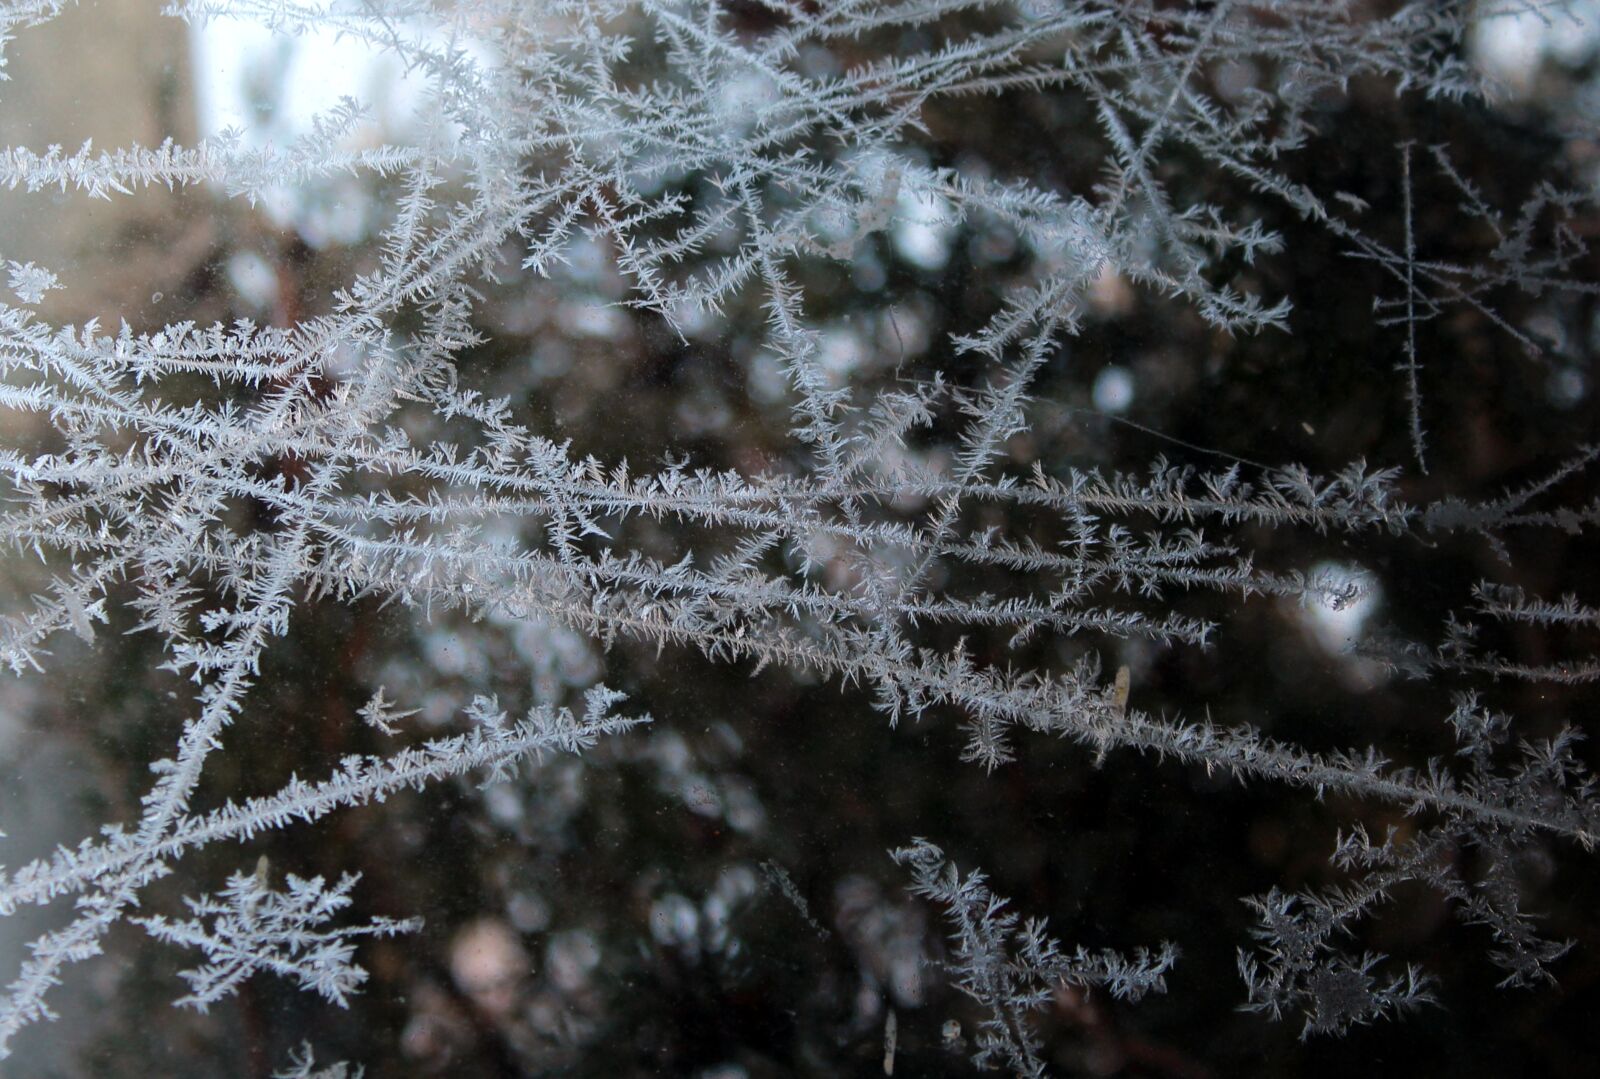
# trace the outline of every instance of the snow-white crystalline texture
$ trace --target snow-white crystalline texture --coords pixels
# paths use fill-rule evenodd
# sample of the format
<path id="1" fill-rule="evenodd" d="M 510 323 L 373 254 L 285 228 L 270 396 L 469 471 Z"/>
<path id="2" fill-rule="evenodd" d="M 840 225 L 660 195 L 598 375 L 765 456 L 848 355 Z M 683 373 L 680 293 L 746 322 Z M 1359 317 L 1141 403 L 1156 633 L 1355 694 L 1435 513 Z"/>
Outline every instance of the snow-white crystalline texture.
<path id="1" fill-rule="evenodd" d="M 301 986 L 342 1007 L 366 978 L 366 972 L 353 962 L 358 938 L 395 936 L 421 929 L 421 920 L 381 919 L 353 928 L 324 928 L 325 923 L 351 904 L 349 893 L 360 877 L 348 874 L 330 888 L 320 877 L 307 880 L 288 874 L 285 892 L 272 890 L 264 861 L 255 873 L 234 873 L 220 897 L 204 896 L 186 901 L 194 918 L 171 922 L 160 915 L 131 919 L 158 940 L 203 951 L 208 963 L 182 974 L 191 991 L 175 1003 L 202 1010 L 236 992 L 243 981 L 259 970 L 297 979 Z"/>
<path id="2" fill-rule="evenodd" d="M 1069 738 L 1100 759 L 1129 748 L 1221 775 L 1431 813 L 1461 842 L 1481 844 L 1502 885 L 1514 846 L 1555 837 L 1590 847 L 1600 826 L 1588 776 L 1560 743 L 1498 773 L 1483 737 L 1467 739 L 1468 768 L 1398 766 L 1375 750 L 1314 751 L 1246 727 L 1146 711 L 1090 657 L 1059 669 L 1016 667 L 968 649 L 961 631 L 1001 628 L 1018 644 L 1043 637 L 1204 645 L 1217 628 L 1163 601 L 1191 589 L 1347 607 L 1362 589 L 1356 577 L 1259 568 L 1249 545 L 1265 533 L 1415 537 L 1527 527 L 1592 528 L 1597 509 L 1543 510 L 1540 494 L 1600 456 L 1581 447 L 1555 476 L 1487 503 L 1407 501 L 1396 469 L 1354 462 L 1325 476 L 1297 466 L 1122 472 L 1020 465 L 1010 447 L 1030 429 L 1032 388 L 1110 279 L 1181 301 L 1220 335 L 1286 329 L 1291 305 L 1234 273 L 1282 250 L 1260 218 L 1169 182 L 1162 162 L 1181 157 L 1246 183 L 1256 198 L 1312 221 L 1392 282 L 1375 315 L 1395 327 L 1414 455 L 1421 463 L 1429 370 L 1416 346 L 1418 329 L 1451 309 L 1485 314 L 1494 287 L 1584 291 L 1573 197 L 1542 187 L 1521 214 L 1490 210 L 1444 150 L 1396 152 L 1408 232 L 1397 239 L 1363 232 L 1361 199 L 1297 181 L 1281 163 L 1314 138 L 1317 103 L 1361 78 L 1445 100 L 1484 91 L 1459 49 L 1479 5 L 1453 0 L 1385 6 L 1350 0 L 1073 0 L 1015 5 L 978 0 L 764 0 L 759 32 L 707 0 L 380 1 L 174 0 L 170 13 L 195 22 L 235 14 L 287 33 L 327 29 L 393 56 L 429 86 L 435 122 L 413 145 L 362 145 L 363 104 L 347 100 L 291 141 L 257 146 L 231 131 L 192 145 L 0 149 L 0 182 L 12 191 L 136 199 L 148 187 L 200 187 L 252 204 L 275 191 L 352 175 L 382 181 L 390 201 L 371 257 L 321 313 L 279 325 L 53 326 L 31 310 L 57 282 L 46 268 L 7 262 L 16 306 L 0 303 L 0 406 L 42 421 L 58 437 L 48 452 L 20 439 L 0 447 L 0 537 L 45 562 L 51 581 L 0 620 L 0 660 L 20 675 L 42 667 L 58 634 L 95 646 L 124 605 L 194 688 L 134 818 L 0 876 L 0 914 L 63 900 L 65 925 L 38 939 L 0 1002 L 0 1055 L 19 1029 L 49 1016 L 49 993 L 122 920 L 205 956 L 180 1004 L 210 1005 L 258 970 L 285 976 L 339 1003 L 361 983 L 353 939 L 404 928 L 384 919 L 325 929 L 355 885 L 235 874 L 219 895 L 189 900 L 190 918 L 141 913 L 148 887 L 193 849 L 301 824 L 396 791 L 469 774 L 502 780 L 542 753 L 577 753 L 638 723 L 611 714 L 619 695 L 593 689 L 582 715 L 543 706 L 514 721 L 488 696 L 465 709 L 469 727 L 204 809 L 195 798 L 304 595 L 542 622 L 596 641 L 695 649 L 714 661 L 791 669 L 869 691 L 889 723 L 945 708 L 963 717 L 969 759 L 992 771 L 1015 759 L 1030 735 Z M 532 282 L 579 255 L 586 240 L 624 284 L 622 302 L 684 336 L 747 307 L 748 363 L 782 372 L 798 468 L 716 472 L 661 454 L 649 470 L 583 457 L 522 424 L 511 402 L 462 387 L 458 370 L 482 336 L 474 315 L 490 283 L 519 273 Z M 1021 268 L 991 317 L 942 342 L 937 374 L 861 393 L 806 293 L 806 267 L 848 275 L 883 238 L 924 270 L 967 255 L 950 238 L 976 226 L 1004 229 Z M 922 893 L 954 911 L 961 985 L 995 1011 L 982 1052 L 1038 1071 L 1022 1015 L 1058 983 L 1093 982 L 1127 994 L 1156 986 L 1173 957 L 1064 952 L 923 846 L 904 852 Z M 927 101 L 996 93 L 1070 96 L 1095 118 L 1106 150 L 1094 188 L 1079 193 L 932 163 L 917 147 Z M 1322 900 L 1261 899 L 1263 960 L 1245 962 L 1253 1008 L 1306 1013 L 1308 1031 L 1336 1031 L 1421 1000 L 1421 979 L 1375 975 L 1370 959 L 1331 958 L 1339 920 Z M 1539 980 L 1557 952 L 1532 942 L 1524 916 L 1445 879 L 1428 832 L 1406 841 L 1340 846 L 1375 901 L 1401 877 L 1439 885 L 1500 938 L 1514 980 Z M 1410 184 L 1424 165 L 1446 177 L 1495 248 L 1484 265 L 1434 259 L 1411 235 Z M 1402 644 L 1384 653 L 1402 671 L 1473 670 L 1536 680 L 1543 673 L 1484 651 L 1460 622 L 1437 650 Z M 1546 601 L 1484 585 L 1481 615 L 1539 623 L 1591 617 L 1578 600 Z M 1071 541 L 1046 548 L 1023 532 L 976 526 L 975 505 L 1065 521 Z M 0 44 L 15 50 L 61 3 L 4 0 Z M 1028 582 L 1008 596 L 962 591 L 963 571 L 1003 568 Z M 948 461 L 904 452 L 936 419 L 960 429 Z M 378 691 L 359 718 L 403 741 L 408 713 Z M 538 540 L 505 539 L 504 518 L 539 521 Z M 248 528 L 230 511 L 240 502 L 262 508 Z M 647 543 L 630 526 L 644 519 L 665 524 Z M 849 64 L 813 61 L 850 46 Z M 1235 83 L 1209 79 L 1225 59 Z"/>

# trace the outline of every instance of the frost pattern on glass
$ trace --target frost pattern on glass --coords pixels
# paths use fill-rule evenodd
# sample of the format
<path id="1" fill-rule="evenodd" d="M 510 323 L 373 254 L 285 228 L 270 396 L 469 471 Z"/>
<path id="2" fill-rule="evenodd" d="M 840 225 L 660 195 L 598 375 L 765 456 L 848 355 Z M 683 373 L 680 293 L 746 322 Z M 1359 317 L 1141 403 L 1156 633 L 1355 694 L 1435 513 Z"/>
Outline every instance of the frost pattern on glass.
<path id="1" fill-rule="evenodd" d="M 203 183 L 239 200 L 344 174 L 383 178 L 394 195 L 374 263 L 339 290 L 328 312 L 287 325 L 52 326 L 32 310 L 58 282 L 48 268 L 7 262 L 12 303 L 0 304 L 0 406 L 47 418 L 58 444 L 0 448 L 1 536 L 49 566 L 49 586 L 0 621 L 0 657 L 19 676 L 42 667 L 58 634 L 96 643 L 128 584 L 139 625 L 196 688 L 169 754 L 154 762 L 139 816 L 0 877 L 0 913 L 69 899 L 70 921 L 39 939 L 0 1003 L 0 1051 L 23 1026 L 50 1017 L 49 991 L 122 920 L 205 955 L 180 1003 L 207 1006 L 259 969 L 290 977 L 337 1003 L 361 983 L 351 940 L 406 927 L 380 918 L 355 929 L 320 929 L 356 884 L 234 875 L 219 895 L 190 899 L 188 920 L 137 912 L 147 888 L 195 848 L 315 819 L 396 791 L 470 773 L 502 778 L 539 753 L 581 751 L 640 722 L 612 714 L 619 695 L 596 688 L 583 715 L 546 707 L 513 721 L 487 697 L 467 708 L 470 731 L 346 761 L 332 775 L 201 810 L 193 799 L 304 594 L 543 620 L 607 644 L 625 639 L 865 686 L 890 724 L 945 706 L 965 717 L 967 759 L 992 771 L 1017 758 L 1031 735 L 1073 739 L 1099 759 L 1130 749 L 1234 777 L 1400 806 L 1444 823 L 1405 840 L 1349 834 L 1335 857 L 1361 881 L 1347 894 L 1261 897 L 1257 950 L 1240 958 L 1253 1009 L 1302 1015 L 1308 1032 L 1334 1032 L 1426 1000 L 1425 978 L 1338 953 L 1340 929 L 1403 880 L 1424 880 L 1493 931 L 1510 982 L 1541 981 L 1563 946 L 1538 942 L 1515 902 L 1515 851 L 1553 836 L 1590 848 L 1600 830 L 1600 804 L 1565 735 L 1496 770 L 1501 723 L 1463 700 L 1454 713 L 1465 765 L 1395 766 L 1378 749 L 1314 750 L 1204 717 L 1148 713 L 1090 657 L 1067 670 L 1018 669 L 927 638 L 927 628 L 1002 627 L 1019 643 L 1043 636 L 1206 644 L 1214 625 L 1150 603 L 1191 589 L 1346 607 L 1364 592 L 1360 574 L 1258 569 L 1251 537 L 1283 531 L 1417 537 L 1473 532 L 1494 548 L 1512 527 L 1593 528 L 1600 506 L 1547 508 L 1548 487 L 1589 468 L 1600 451 L 1583 446 L 1544 480 L 1488 503 L 1402 498 L 1398 470 L 1354 462 L 1325 476 L 1296 465 L 1194 471 L 1156 459 L 1141 473 L 1016 466 L 1008 446 L 1030 428 L 1030 391 L 1107 275 L 1183 301 L 1220 333 L 1285 330 L 1289 300 L 1236 289 L 1227 268 L 1281 253 L 1280 239 L 1247 212 L 1168 187 L 1164 159 L 1195 158 L 1323 226 L 1352 255 L 1384 266 L 1397 292 L 1376 299 L 1376 316 L 1395 326 L 1415 458 L 1424 459 L 1428 372 L 1415 346 L 1417 327 L 1455 305 L 1485 311 L 1494 287 L 1593 290 L 1574 274 L 1584 243 L 1566 224 L 1577 198 L 1546 188 L 1512 218 L 1488 207 L 1442 149 L 1429 154 L 1496 245 L 1483 265 L 1445 262 L 1362 229 L 1363 200 L 1296 181 L 1282 163 L 1315 138 L 1315 103 L 1360 78 L 1385 79 L 1397 92 L 1458 100 L 1484 92 L 1459 53 L 1475 4 L 1416 2 L 1380 18 L 1356 0 L 1086 0 L 1017 4 L 959 0 L 762 1 L 762 30 L 737 29 L 720 3 L 641 0 L 315 3 L 179 0 L 169 11 L 189 21 L 241 14 L 286 32 L 324 26 L 392 53 L 431 83 L 437 122 L 414 146 L 352 146 L 364 106 L 348 100 L 289 145 L 250 146 L 234 131 L 192 146 L 4 148 L 0 182 L 17 192 L 70 191 L 105 200 Z M 625 303 L 684 335 L 754 296 L 766 319 L 753 352 L 781 368 L 805 469 L 739 472 L 589 459 L 519 423 L 511 403 L 460 386 L 457 364 L 479 340 L 479 288 L 519 273 L 533 280 L 571 257 L 576 237 L 602 241 L 631 288 Z M 943 237 L 977 222 L 1004 225 L 1023 253 L 1023 275 L 993 316 L 946 341 L 948 366 L 981 364 L 975 385 L 937 374 L 866 393 L 837 375 L 800 269 L 848 263 L 870 238 L 889 233 L 915 263 L 963 257 Z M 952 912 L 961 986 L 994 1010 L 979 1055 L 1040 1071 L 1024 1013 L 1054 982 L 1094 982 L 1126 995 L 1157 986 L 1174 956 L 1065 953 L 924 844 L 901 851 L 920 892 Z M 932 99 L 996 93 L 1072 96 L 1093 112 L 1106 148 L 1098 184 L 1081 194 L 924 163 L 920 109 Z M 1400 642 L 1378 656 L 1409 673 L 1474 670 L 1506 678 L 1592 678 L 1594 662 L 1552 673 L 1477 648 L 1471 623 L 1457 622 L 1437 649 Z M 1595 619 L 1578 598 L 1541 599 L 1485 582 L 1474 617 L 1551 624 Z M 973 505 L 1052 516 L 1074 536 L 1058 549 L 971 522 Z M 897 452 L 916 430 L 955 417 L 958 449 L 944 468 Z M 60 3 L 10 0 L 0 6 L 0 44 L 56 14 Z M 1461 883 L 1439 857 L 1444 835 L 1490 853 L 1482 881 Z M 963 567 L 1007 568 L 1032 582 L 1008 597 L 963 590 Z M 411 709 L 379 690 L 359 718 L 399 738 Z M 1263 74 L 1226 99 L 1202 73 L 1223 58 Z M 507 543 L 493 525 L 506 518 L 542 522 L 541 543 Z M 670 555 L 629 528 L 643 518 L 677 527 Z M 1394 167 L 1406 200 L 1420 153 L 1401 146 Z M 453 42 L 471 37 L 492 45 L 497 64 L 475 63 Z M 851 574 L 842 585 L 815 572 L 841 555 Z M 238 526 L 238 503 L 262 507 L 253 527 Z"/>

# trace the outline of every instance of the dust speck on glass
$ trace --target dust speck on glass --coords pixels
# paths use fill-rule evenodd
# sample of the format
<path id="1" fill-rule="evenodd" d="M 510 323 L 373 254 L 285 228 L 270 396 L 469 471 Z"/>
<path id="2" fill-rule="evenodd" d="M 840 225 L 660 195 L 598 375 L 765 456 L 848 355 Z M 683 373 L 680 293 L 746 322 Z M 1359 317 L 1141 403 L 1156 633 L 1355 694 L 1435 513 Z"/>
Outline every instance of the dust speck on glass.
<path id="1" fill-rule="evenodd" d="M 1587 1074 L 1596 1055 L 1600 807 L 1591 743 L 1600 659 L 1600 466 L 1594 362 L 1600 343 L 1600 5 L 1590 0 L 184 0 L 0 0 L 0 1053 L 8 1076 L 426 1076 L 1136 1075 Z"/>

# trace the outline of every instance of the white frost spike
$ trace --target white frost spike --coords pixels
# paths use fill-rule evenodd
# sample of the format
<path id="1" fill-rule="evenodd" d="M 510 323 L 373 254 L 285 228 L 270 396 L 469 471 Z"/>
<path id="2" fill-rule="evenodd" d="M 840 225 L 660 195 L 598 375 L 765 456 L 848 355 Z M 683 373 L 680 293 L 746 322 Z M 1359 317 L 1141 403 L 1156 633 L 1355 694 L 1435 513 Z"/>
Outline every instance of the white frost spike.
<path id="1" fill-rule="evenodd" d="M 366 723 L 386 735 L 392 736 L 398 732 L 394 724 L 407 717 L 417 714 L 418 709 L 397 710 L 393 703 L 385 700 L 385 690 L 383 686 L 379 686 L 377 691 L 368 703 L 357 713 Z"/>
<path id="2" fill-rule="evenodd" d="M 211 1005 L 233 994 L 248 977 L 259 970 L 298 980 L 303 988 L 310 989 L 342 1007 L 368 976 L 354 961 L 356 942 L 363 937 L 390 937 L 419 930 L 422 920 L 378 918 L 359 927 L 332 929 L 322 928 L 332 917 L 351 904 L 349 893 L 359 879 L 359 874 L 347 874 L 333 887 L 325 887 L 321 876 L 307 880 L 289 874 L 286 892 L 273 891 L 259 863 L 255 873 L 233 873 L 221 897 L 204 896 L 185 901 L 195 918 L 172 922 L 158 915 L 131 919 L 160 941 L 201 949 L 209 959 L 205 965 L 182 973 L 192 992 L 176 1003 L 205 1012 Z"/>

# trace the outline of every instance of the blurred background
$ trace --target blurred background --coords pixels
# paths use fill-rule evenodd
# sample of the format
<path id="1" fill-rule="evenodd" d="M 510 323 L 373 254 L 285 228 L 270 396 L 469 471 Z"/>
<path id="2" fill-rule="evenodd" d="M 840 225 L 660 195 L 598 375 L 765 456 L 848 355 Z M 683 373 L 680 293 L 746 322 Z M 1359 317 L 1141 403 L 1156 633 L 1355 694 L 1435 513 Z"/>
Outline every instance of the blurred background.
<path id="1" fill-rule="evenodd" d="M 1127 949 L 1171 939 L 1184 950 L 1166 993 L 1133 1007 L 1064 990 L 1037 1018 L 1053 1069 L 1087 1075 L 1593 1074 L 1600 975 L 1594 860 L 1559 849 L 1525 883 L 1552 936 L 1577 939 L 1554 990 L 1497 992 L 1484 930 L 1461 927 L 1425 892 L 1390 907 L 1361 943 L 1437 973 L 1442 1006 L 1330 1042 L 1244 1014 L 1235 957 L 1253 921 L 1240 896 L 1333 883 L 1326 859 L 1341 825 L 1408 826 L 1397 812 L 1265 788 L 1118 753 L 1097 767 L 1081 747 L 1035 740 L 995 775 L 959 761 L 965 737 L 951 714 L 891 729 L 860 690 L 620 643 L 610 650 L 556 625 L 312 600 L 302 604 L 207 785 L 202 807 L 327 770 L 343 754 L 387 748 L 355 715 L 381 685 L 423 735 L 453 729 L 465 699 L 568 703 L 602 679 L 657 719 L 651 728 L 487 789 L 455 783 L 190 857 L 149 896 L 164 911 L 267 855 L 274 874 L 360 874 L 359 911 L 428 920 L 421 934 L 362 948 L 371 980 L 347 1012 L 264 975 L 206 1017 L 169 1008 L 190 957 L 123 929 L 112 958 L 79 965 L 57 1000 L 63 1017 L 24 1034 L 7 1076 L 269 1076 L 305 1041 L 321 1060 L 364 1063 L 368 1075 L 778 1076 L 884 1074 L 884 1023 L 895 1015 L 898 1075 L 966 1075 L 977 1012 L 939 969 L 947 929 L 886 852 L 925 835 L 1069 944 Z M 1013 467 L 1140 469 L 1156 457 L 1212 469 L 1233 458 L 1335 471 L 1356 459 L 1405 468 L 1409 498 L 1488 497 L 1548 472 L 1597 432 L 1593 369 L 1600 324 L 1591 295 L 1505 293 L 1495 309 L 1541 347 L 1533 353 L 1465 306 L 1425 326 L 1423 388 L 1431 470 L 1419 474 L 1409 452 L 1400 331 L 1376 324 L 1372 298 L 1390 291 L 1381 268 L 1349 258 L 1335 237 L 1233 180 L 1175 159 L 1168 183 L 1249 212 L 1286 235 L 1287 252 L 1238 269 L 1239 287 L 1294 301 L 1290 332 L 1235 340 L 1180 304 L 1108 275 L 1097 284 L 1083 334 L 1065 343 L 1035 388 L 1031 430 L 1008 445 Z M 1448 752 L 1445 694 L 1351 653 L 1351 643 L 1379 633 L 1429 643 L 1485 576 L 1546 596 L 1597 597 L 1593 539 L 1551 531 L 1512 538 L 1512 569 L 1480 541 L 1334 538 L 1262 531 L 1248 542 L 1272 568 L 1348 567 L 1379 582 L 1366 602 L 1335 615 L 1261 599 L 1177 595 L 1175 608 L 1221 626 L 1210 649 L 1109 640 L 968 639 L 982 661 L 1056 670 L 1095 650 L 1109 671 L 1125 665 L 1140 709 L 1256 724 L 1316 748 L 1380 744 L 1402 761 Z M 628 287 L 602 243 L 580 236 L 551 280 L 505 274 L 479 308 L 487 342 L 463 357 L 462 383 L 511 397 L 531 428 L 603 460 L 777 471 L 796 453 L 784 374 L 761 350 L 758 297 L 680 337 L 621 305 Z M 286 142 L 347 95 L 371 105 L 370 144 L 405 142 L 427 128 L 429 100 L 392 59 L 330 34 L 291 36 L 224 19 L 193 31 L 148 3 L 82 3 L 10 43 L 0 101 L 0 145 L 183 145 L 237 127 L 247 142 Z M 370 266 L 394 191 L 353 176 L 245 203 L 201 187 L 98 202 L 77 194 L 0 191 L 0 255 L 50 266 L 67 285 L 40 307 L 50 321 L 149 331 L 179 321 L 288 325 L 328 309 L 333 291 Z M 1505 87 L 1494 105 L 1434 103 L 1357 81 L 1317 119 L 1321 137 L 1285 169 L 1365 204 L 1363 226 L 1392 243 L 1401 235 L 1400 143 L 1441 144 L 1492 204 L 1513 209 L 1544 179 L 1592 194 L 1600 169 L 1600 10 L 1581 2 L 1582 22 L 1529 15 L 1483 22 L 1467 57 Z M 148 634 L 123 635 L 117 614 L 94 648 L 63 639 L 47 672 L 0 680 L 0 796 L 6 864 L 18 865 L 109 820 L 135 820 L 149 760 L 164 754 L 191 698 Z M 957 383 L 979 379 L 947 355 L 945 337 L 993 314 L 1027 255 L 1004 230 L 949 226 L 910 192 L 896 227 L 863 243 L 853 261 L 795 267 L 823 321 L 829 370 L 861 388 L 940 368 Z M 1103 141 L 1091 108 L 1063 93 L 930 104 L 925 161 L 1079 192 L 1094 184 Z M 1493 245 L 1417 151 L 1418 246 L 1441 259 L 1467 259 Z M 1593 720 L 1592 689 L 1483 682 L 1486 699 L 1529 720 L 1529 734 Z M 1531 663 L 1593 654 L 1595 641 L 1525 628 L 1496 644 Z M 0 959 L 12 965 L 53 912 L 0 919 Z M 6 553 L 0 583 L 25 598 L 48 578 L 38 560 Z M 942 422 L 906 450 L 932 462 L 954 455 L 957 427 Z M 1224 64 L 1207 73 L 1219 93 L 1257 77 Z M 1600 225 L 1591 200 L 1573 225 L 1585 237 Z M 32 437 L 9 412 L 8 442 Z M 1592 476 L 1552 495 L 1582 498 Z"/>

